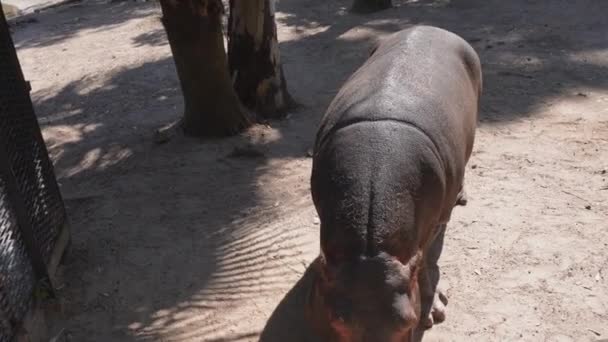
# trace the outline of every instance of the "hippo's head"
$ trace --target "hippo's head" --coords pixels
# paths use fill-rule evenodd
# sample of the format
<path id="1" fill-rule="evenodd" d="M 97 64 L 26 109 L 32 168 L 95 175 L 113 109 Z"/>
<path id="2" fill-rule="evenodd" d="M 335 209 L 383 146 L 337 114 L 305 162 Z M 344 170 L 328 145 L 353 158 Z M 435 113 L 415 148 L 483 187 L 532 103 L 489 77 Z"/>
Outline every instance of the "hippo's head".
<path id="1" fill-rule="evenodd" d="M 390 342 L 401 342 L 410 341 L 420 317 L 420 297 L 417 279 L 417 272 L 420 257 L 414 257 L 407 266 L 385 253 L 372 257 L 363 257 L 336 265 L 332 265 L 322 260 L 317 265 L 319 274 L 311 301 L 311 318 L 321 333 L 330 341 L 343 342 L 362 342 L 367 341 Z"/>

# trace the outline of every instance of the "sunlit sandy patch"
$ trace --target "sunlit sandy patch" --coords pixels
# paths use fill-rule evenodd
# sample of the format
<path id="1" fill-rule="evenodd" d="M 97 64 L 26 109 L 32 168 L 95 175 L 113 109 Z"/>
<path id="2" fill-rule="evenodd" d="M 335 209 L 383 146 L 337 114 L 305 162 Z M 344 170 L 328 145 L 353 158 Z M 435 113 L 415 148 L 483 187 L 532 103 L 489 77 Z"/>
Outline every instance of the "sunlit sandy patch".
<path id="1" fill-rule="evenodd" d="M 149 323 L 134 322 L 127 327 L 132 335 L 137 336 L 138 340 L 158 340 L 160 336 L 165 341 L 209 341 L 214 340 L 247 341 L 255 340 L 265 323 L 268 315 L 286 293 L 303 273 L 308 264 L 318 253 L 318 237 L 310 220 L 302 220 L 302 206 L 306 207 L 304 217 L 312 217 L 314 211 L 306 197 L 285 205 L 286 210 L 276 207 L 257 210 L 253 217 L 236 221 L 231 227 L 240 227 L 233 231 L 223 232 L 225 241 L 219 241 L 215 257 L 218 261 L 217 269 L 206 286 L 186 300 L 171 307 L 157 310 Z M 282 219 L 275 219 L 277 215 Z"/>
<path id="2" fill-rule="evenodd" d="M 397 24 L 392 20 L 378 20 L 367 24 L 364 26 L 360 26 L 353 28 L 349 30 L 337 37 L 340 40 L 351 41 L 369 39 L 376 39 L 385 36 L 398 30 L 398 27 L 392 27 Z"/>
<path id="3" fill-rule="evenodd" d="M 42 128 L 42 134 L 48 149 L 50 150 L 52 159 L 56 158 L 53 154 L 61 152 L 63 146 L 69 144 L 78 143 L 84 139 L 84 135 L 89 134 L 99 128 L 102 124 L 76 124 L 71 126 L 67 125 L 47 126 Z"/>
<path id="4" fill-rule="evenodd" d="M 76 165 L 67 169 L 64 173 L 64 177 L 70 177 L 87 170 L 103 170 L 111 166 L 121 163 L 132 155 L 132 150 L 118 146 L 112 146 L 106 151 L 105 151 L 98 147 L 88 151 Z"/>

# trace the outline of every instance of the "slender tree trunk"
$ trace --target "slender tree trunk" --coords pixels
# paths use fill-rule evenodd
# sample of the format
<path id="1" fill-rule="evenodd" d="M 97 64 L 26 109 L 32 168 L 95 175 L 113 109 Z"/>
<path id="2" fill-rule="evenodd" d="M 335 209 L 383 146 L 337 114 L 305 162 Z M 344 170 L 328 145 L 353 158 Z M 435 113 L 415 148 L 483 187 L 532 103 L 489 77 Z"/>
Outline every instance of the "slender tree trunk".
<path id="1" fill-rule="evenodd" d="M 234 87 L 242 102 L 249 109 L 254 110 L 260 115 L 267 118 L 274 118 L 282 116 L 294 103 L 287 90 L 285 79 L 280 60 L 280 56 L 275 19 L 274 0 L 230 0 L 229 35 L 228 60 Z"/>
<path id="2" fill-rule="evenodd" d="M 234 134 L 251 124 L 248 114 L 239 101 L 230 80 L 223 40 L 221 18 L 224 10 L 221 0 L 160 0 L 163 16 L 162 20 L 169 40 L 181 86 L 185 105 L 185 109 L 182 125 L 186 134 L 197 136 L 222 136 Z"/>
<path id="3" fill-rule="evenodd" d="M 352 12 L 363 13 L 368 13 L 382 10 L 387 9 L 392 7 L 392 0 L 354 0 L 352 8 Z"/>

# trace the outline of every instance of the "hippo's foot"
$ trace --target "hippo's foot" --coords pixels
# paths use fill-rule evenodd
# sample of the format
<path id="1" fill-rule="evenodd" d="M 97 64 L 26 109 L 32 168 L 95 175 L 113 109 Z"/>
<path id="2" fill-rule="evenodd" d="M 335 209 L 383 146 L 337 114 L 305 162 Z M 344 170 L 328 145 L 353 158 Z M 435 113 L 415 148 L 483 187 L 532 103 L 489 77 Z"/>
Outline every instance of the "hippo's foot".
<path id="1" fill-rule="evenodd" d="M 468 197 L 464 189 L 463 190 L 462 188 L 458 194 L 456 202 L 456 206 L 466 206 L 468 202 Z"/>
<path id="2" fill-rule="evenodd" d="M 427 317 L 423 318 L 423 325 L 425 329 L 430 329 L 435 324 L 441 323 L 445 321 L 446 315 L 446 308 L 448 301 L 445 295 L 442 290 L 436 289 L 431 310 Z"/>

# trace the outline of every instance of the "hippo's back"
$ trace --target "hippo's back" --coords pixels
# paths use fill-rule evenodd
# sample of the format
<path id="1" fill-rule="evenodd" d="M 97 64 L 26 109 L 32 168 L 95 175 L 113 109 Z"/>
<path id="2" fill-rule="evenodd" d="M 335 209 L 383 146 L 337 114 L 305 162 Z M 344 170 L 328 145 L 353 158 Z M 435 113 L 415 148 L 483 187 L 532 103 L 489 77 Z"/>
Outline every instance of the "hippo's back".
<path id="1" fill-rule="evenodd" d="M 424 169 L 433 164 L 440 165 L 435 174 L 442 189 L 435 193 L 429 193 L 431 184 L 419 184 L 423 189 L 411 189 L 415 192 L 422 192 L 441 203 L 439 222 L 447 222 L 462 186 L 465 168 L 473 146 L 477 117 L 478 100 L 481 90 L 481 71 L 478 57 L 470 45 L 453 33 L 435 27 L 420 26 L 395 33 L 382 41 L 364 65 L 351 76 L 330 105 L 322 121 L 316 140 L 313 165 L 313 199 L 322 197 L 321 192 L 346 192 L 351 190 L 339 188 L 328 189 L 336 184 L 330 182 L 324 185 L 325 189 L 316 189 L 319 179 L 336 176 L 344 163 L 348 163 L 350 176 L 341 177 L 352 180 L 349 189 L 365 188 L 367 184 L 377 182 L 371 179 L 381 177 L 379 173 L 363 169 L 381 167 L 400 177 L 393 180 L 380 180 L 387 184 L 397 184 L 427 173 Z M 367 161 L 373 160 L 383 165 L 364 165 Z M 350 155 L 360 161 L 347 161 Z M 334 160 L 336 155 L 345 160 Z M 415 160 L 424 161 L 420 166 Z M 395 134 L 396 129 L 404 133 Z"/>
<path id="2" fill-rule="evenodd" d="M 466 162 L 471 152 L 477 117 L 478 96 L 481 90 L 481 72 L 480 63 L 477 55 L 469 44 L 457 35 L 439 28 L 426 26 L 418 26 L 396 33 L 383 40 L 362 67 L 353 74 L 339 92 L 329 107 L 322 121 L 317 137 L 316 149 L 320 148 L 333 131 L 356 122 L 385 120 L 414 126 L 426 134 L 436 145 L 442 155 L 460 157 Z M 457 140 L 466 139 L 464 144 Z"/>

